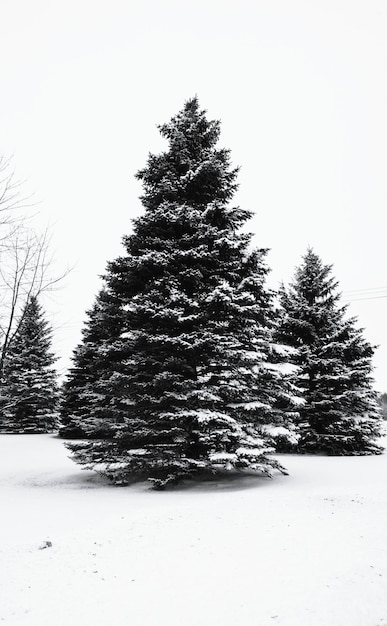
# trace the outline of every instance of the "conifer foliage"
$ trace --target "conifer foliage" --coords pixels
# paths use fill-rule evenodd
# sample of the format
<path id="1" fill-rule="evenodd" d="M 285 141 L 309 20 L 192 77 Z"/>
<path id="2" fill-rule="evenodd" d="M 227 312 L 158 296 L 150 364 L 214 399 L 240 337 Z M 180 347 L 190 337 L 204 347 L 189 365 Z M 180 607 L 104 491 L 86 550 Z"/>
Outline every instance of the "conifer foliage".
<path id="1" fill-rule="evenodd" d="M 93 440 L 67 444 L 77 462 L 107 475 L 116 483 L 124 484 L 136 477 L 147 477 L 157 489 L 194 474 L 232 469 L 250 469 L 270 475 L 274 469 L 284 469 L 268 455 L 272 451 L 262 434 L 262 424 L 270 419 L 270 406 L 261 401 L 263 384 L 267 398 L 269 381 L 275 388 L 277 377 L 265 366 L 270 353 L 272 296 L 265 288 L 265 250 L 248 251 L 251 236 L 240 231 L 251 213 L 228 205 L 236 189 L 237 169 L 231 168 L 229 150 L 216 148 L 220 132 L 220 122 L 208 120 L 194 97 L 170 122 L 160 127 L 161 134 L 167 141 L 169 149 L 158 155 L 150 155 L 146 167 L 136 175 L 142 181 L 144 214 L 134 222 L 133 233 L 123 239 L 126 254 L 109 263 L 104 281 L 105 301 L 114 302 L 109 323 L 117 322 L 113 331 L 94 331 L 106 314 L 106 310 L 91 313 L 83 344 L 78 347 L 74 364 L 65 388 L 64 406 L 69 407 L 71 390 L 76 388 L 75 402 L 65 418 L 92 436 L 104 427 L 109 435 Z M 84 404 L 81 412 L 76 405 L 81 394 Z M 91 407 L 99 405 L 98 413 Z"/>
<path id="2" fill-rule="evenodd" d="M 26 433 L 45 433 L 54 430 L 57 424 L 56 406 L 58 399 L 57 377 L 54 367 L 56 359 L 51 352 L 51 330 L 44 316 L 42 308 L 36 297 L 32 296 L 25 307 L 19 327 L 10 344 L 5 364 L 3 381 L 1 387 L 1 404 L 0 427 L 1 432 Z"/>
<path id="3" fill-rule="evenodd" d="M 282 317 L 280 338 L 294 348 L 293 361 L 297 368 L 293 381 L 303 401 L 299 408 L 300 414 L 298 425 L 300 438 L 297 449 L 302 452 L 323 452 L 336 455 L 367 454 L 381 453 L 381 449 L 376 443 L 380 427 L 380 417 L 376 395 L 372 388 L 372 357 L 375 349 L 364 339 L 362 329 L 356 328 L 356 318 L 346 318 L 346 306 L 340 306 L 338 284 L 331 274 L 332 266 L 324 264 L 312 249 L 308 249 L 291 285 L 281 290 Z"/>
<path id="4" fill-rule="evenodd" d="M 82 332 L 83 341 L 73 352 L 73 364 L 70 370 L 69 375 L 63 386 L 60 410 L 60 424 L 59 435 L 66 439 L 113 437 L 115 422 L 111 418 L 111 411 L 109 410 L 110 420 L 105 419 L 106 409 L 110 401 L 110 396 L 104 386 L 105 378 L 110 376 L 109 362 L 113 357 L 116 368 L 119 357 L 114 351 L 114 341 L 118 339 L 123 328 L 123 316 L 120 306 L 120 301 L 103 288 L 96 298 L 93 307 L 87 312 L 88 318 Z"/>

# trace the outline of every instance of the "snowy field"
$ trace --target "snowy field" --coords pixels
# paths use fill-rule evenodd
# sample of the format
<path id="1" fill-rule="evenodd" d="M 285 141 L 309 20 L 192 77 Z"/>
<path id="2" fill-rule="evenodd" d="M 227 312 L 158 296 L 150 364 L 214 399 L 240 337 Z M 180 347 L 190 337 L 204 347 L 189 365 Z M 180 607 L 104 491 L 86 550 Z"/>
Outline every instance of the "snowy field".
<path id="1" fill-rule="evenodd" d="M 145 485 L 123 488 L 111 487 L 103 479 L 72 464 L 61 441 L 50 435 L 20 436 L 1 435 L 0 440 L 0 624 L 20 626 L 269 626 L 387 626 L 387 456 L 343 458 L 281 456 L 291 476 L 272 479 L 248 478 L 178 488 L 167 492 L 151 492 Z"/>

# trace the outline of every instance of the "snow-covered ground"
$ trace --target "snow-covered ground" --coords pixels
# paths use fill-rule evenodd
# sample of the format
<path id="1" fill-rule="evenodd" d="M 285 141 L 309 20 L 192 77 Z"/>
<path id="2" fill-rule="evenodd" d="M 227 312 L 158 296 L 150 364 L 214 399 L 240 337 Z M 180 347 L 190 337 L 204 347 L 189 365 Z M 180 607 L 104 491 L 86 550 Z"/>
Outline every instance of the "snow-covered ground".
<path id="1" fill-rule="evenodd" d="M 342 458 L 281 456 L 291 475 L 272 479 L 248 478 L 183 487 L 164 492 L 149 491 L 146 485 L 123 488 L 110 487 L 105 480 L 72 464 L 61 441 L 50 435 L 1 436 L 0 446 L 0 624 L 20 626 L 320 626 L 387 626 L 387 456 Z"/>

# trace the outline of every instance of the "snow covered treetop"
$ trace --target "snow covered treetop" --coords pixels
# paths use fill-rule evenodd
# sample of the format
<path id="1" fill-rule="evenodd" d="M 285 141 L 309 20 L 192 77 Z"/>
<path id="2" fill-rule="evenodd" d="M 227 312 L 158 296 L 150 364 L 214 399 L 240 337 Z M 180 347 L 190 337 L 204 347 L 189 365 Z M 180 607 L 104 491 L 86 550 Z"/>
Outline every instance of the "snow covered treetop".
<path id="1" fill-rule="evenodd" d="M 146 209 L 154 209 L 164 202 L 185 202 L 194 206 L 207 204 L 216 200 L 221 204 L 229 201 L 237 188 L 236 179 L 238 168 L 230 168 L 230 150 L 215 148 L 220 134 L 220 121 L 207 120 L 206 111 L 200 109 L 198 99 L 194 97 L 186 102 L 182 110 L 167 123 L 159 126 L 160 134 L 168 140 L 169 150 L 158 155 L 149 154 L 147 166 L 137 173 L 137 178 L 143 181 L 144 193 L 141 199 Z"/>

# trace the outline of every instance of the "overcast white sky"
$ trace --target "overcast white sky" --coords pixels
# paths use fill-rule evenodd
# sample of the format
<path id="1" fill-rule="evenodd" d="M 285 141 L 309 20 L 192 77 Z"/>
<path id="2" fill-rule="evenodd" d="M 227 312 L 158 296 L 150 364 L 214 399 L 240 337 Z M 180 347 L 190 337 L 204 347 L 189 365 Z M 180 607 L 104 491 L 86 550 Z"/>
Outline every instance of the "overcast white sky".
<path id="1" fill-rule="evenodd" d="M 50 0 L 2 0 L 0 10 L 0 155 L 13 155 L 17 176 L 28 179 L 24 188 L 41 201 L 38 222 L 52 224 L 58 269 L 77 264 L 61 288 L 45 302 L 55 325 L 55 347 L 63 371 L 79 338 L 85 311 L 92 304 L 107 261 L 121 253 L 121 236 L 131 230 L 131 218 L 141 213 L 140 186 L 133 174 L 144 165 L 148 153 L 165 147 L 155 127 L 175 114 L 189 97 L 197 93 L 210 118 L 222 119 L 222 145 L 231 149 L 233 164 L 241 166 L 237 203 L 257 214 L 250 224 L 256 246 L 269 247 L 270 286 L 289 280 L 309 244 L 328 263 L 332 263 L 346 300 L 351 300 L 350 313 L 358 316 L 369 340 L 380 345 L 375 358 L 376 389 L 387 391 L 387 281 L 386 269 L 387 131 L 387 6 L 386 0 L 242 0 L 231 2 L 224 0 L 67 0 L 61 3 Z"/>

